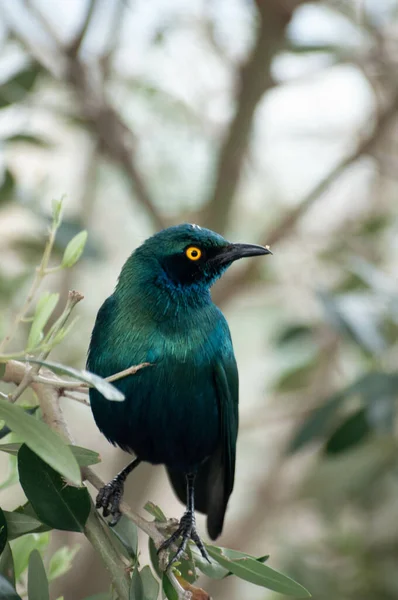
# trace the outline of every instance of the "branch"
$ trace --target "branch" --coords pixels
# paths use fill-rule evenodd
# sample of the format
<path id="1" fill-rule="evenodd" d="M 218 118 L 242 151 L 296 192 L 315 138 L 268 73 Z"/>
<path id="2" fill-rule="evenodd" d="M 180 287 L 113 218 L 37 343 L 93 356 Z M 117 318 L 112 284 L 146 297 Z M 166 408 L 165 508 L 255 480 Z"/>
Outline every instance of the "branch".
<path id="1" fill-rule="evenodd" d="M 68 54 L 72 57 L 78 55 L 81 46 L 88 29 L 90 25 L 96 4 L 97 4 L 97 0 L 90 0 L 88 6 L 87 12 L 79 30 L 75 37 L 69 45 L 67 49 Z"/>
<path id="2" fill-rule="evenodd" d="M 362 139 L 355 149 L 348 154 L 322 179 L 316 185 L 302 200 L 299 205 L 286 215 L 276 227 L 267 234 L 265 230 L 261 235 L 259 243 L 268 244 L 272 247 L 291 233 L 299 221 L 304 215 L 332 184 L 355 162 L 364 155 L 370 153 L 376 144 L 396 117 L 398 112 L 398 92 L 396 92 L 387 107 L 378 116 L 377 121 L 370 136 L 360 136 Z M 225 304 L 234 295 L 242 291 L 258 277 L 261 264 L 257 261 L 247 261 L 245 268 L 235 274 L 226 275 L 213 295 L 217 304 Z"/>
<path id="3" fill-rule="evenodd" d="M 124 123 L 119 115 L 107 99 L 105 89 L 99 77 L 89 77 L 90 72 L 75 54 L 71 53 L 63 45 L 43 15 L 35 5 L 27 3 L 28 7 L 45 28 L 56 48 L 64 67 L 62 75 L 74 90 L 79 101 L 83 115 L 99 143 L 101 149 L 107 153 L 114 163 L 120 166 L 126 175 L 132 187 L 133 195 L 146 211 L 157 229 L 161 229 L 167 226 L 166 221 L 159 212 L 144 179 L 134 159 L 135 141 L 133 133 Z M 8 26 L 17 38 L 33 52 L 31 44 L 21 36 L 20 32 L 9 21 Z M 48 69 L 47 65 L 42 63 L 44 68 Z M 101 65 L 96 65 L 99 69 Z"/>
<path id="4" fill-rule="evenodd" d="M 219 156 L 215 179 L 205 210 L 205 222 L 207 226 L 221 233 L 227 228 L 235 194 L 237 190 L 249 142 L 251 130 L 256 109 L 265 92 L 275 85 L 271 73 L 271 65 L 273 57 L 279 49 L 284 38 L 284 31 L 293 13 L 295 6 L 288 9 L 281 3 L 262 0 L 256 0 L 259 17 L 259 27 L 253 50 L 247 62 L 241 69 L 239 75 L 239 87 L 236 112 L 223 141 Z"/>

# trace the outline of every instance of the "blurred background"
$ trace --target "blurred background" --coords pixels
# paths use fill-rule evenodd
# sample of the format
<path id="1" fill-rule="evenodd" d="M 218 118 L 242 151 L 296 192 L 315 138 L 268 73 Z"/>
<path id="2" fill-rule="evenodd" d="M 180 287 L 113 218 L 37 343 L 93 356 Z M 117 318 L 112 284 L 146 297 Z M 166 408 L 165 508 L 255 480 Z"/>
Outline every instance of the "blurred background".
<path id="1" fill-rule="evenodd" d="M 48 278 L 45 285 L 65 298 L 69 289 L 77 289 L 86 297 L 76 311 L 81 320 L 52 358 L 82 369 L 97 309 L 112 291 L 124 260 L 145 238 L 165 226 L 188 221 L 212 228 L 234 241 L 271 244 L 274 255 L 266 260 L 241 261 L 215 286 L 213 297 L 228 317 L 240 371 L 240 427 L 236 483 L 220 544 L 256 555 L 271 554 L 270 564 L 307 586 L 315 600 L 396 600 L 398 596 L 398 475 L 395 413 L 398 387 L 398 292 L 397 288 L 398 136 L 398 0 L 189 0 L 0 0 L 0 330 L 23 300 L 34 267 L 42 253 L 53 198 L 65 197 L 65 215 L 55 248 L 60 257 L 68 241 L 82 228 L 88 229 L 89 241 L 79 266 Z M 52 599 L 78 600 L 108 587 L 108 578 L 83 537 L 60 532 L 52 537 L 52 550 L 64 544 L 81 545 L 71 572 L 53 586 Z M 64 399 L 64 411 L 77 443 L 100 452 L 103 460 L 97 471 L 109 480 L 130 458 L 108 444 L 96 429 L 89 408 Z M 148 498 L 160 505 L 168 516 L 178 517 L 183 509 L 172 494 L 163 469 L 145 465 L 129 479 L 125 498 L 139 511 Z M 206 590 L 217 600 L 267 600 L 279 596 L 231 577 L 222 582 L 201 581 Z M 1 455 L 1 504 L 10 511 L 23 499 L 8 460 Z M 143 535 L 140 544 L 145 562 L 147 540 Z"/>

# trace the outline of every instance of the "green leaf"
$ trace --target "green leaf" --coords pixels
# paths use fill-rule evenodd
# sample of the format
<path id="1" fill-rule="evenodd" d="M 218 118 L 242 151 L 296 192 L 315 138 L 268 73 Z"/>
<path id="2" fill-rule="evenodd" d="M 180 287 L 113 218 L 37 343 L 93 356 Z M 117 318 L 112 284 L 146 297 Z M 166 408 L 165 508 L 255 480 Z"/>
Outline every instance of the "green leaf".
<path id="1" fill-rule="evenodd" d="M 338 427 L 329 439 L 325 447 L 325 454 L 336 454 L 347 450 L 361 442 L 370 434 L 371 430 L 366 415 L 366 410 L 363 408 L 351 415 Z"/>
<path id="2" fill-rule="evenodd" d="M 15 587 L 15 573 L 14 562 L 10 544 L 7 542 L 0 556 L 0 574 L 4 577 Z"/>
<path id="3" fill-rule="evenodd" d="M 31 503 L 39 519 L 44 523 L 56 529 L 82 532 L 90 511 L 90 498 L 86 487 L 78 488 L 66 485 L 60 475 L 26 446 L 23 445 L 18 454 L 18 465 L 21 485 L 28 499 Z"/>
<path id="4" fill-rule="evenodd" d="M 17 456 L 19 449 L 20 448 L 22 444 L 20 443 L 10 443 L 8 444 L 0 444 L 0 451 L 6 452 L 7 453 L 13 456 Z"/>
<path id="5" fill-rule="evenodd" d="M 5 514 L 0 507 L 0 554 L 1 554 L 5 547 L 9 538 L 8 528 Z"/>
<path id="6" fill-rule="evenodd" d="M 162 588 L 165 595 L 168 600 L 179 600 L 177 592 L 174 587 L 173 587 L 167 574 L 163 574 L 162 581 Z"/>
<path id="7" fill-rule="evenodd" d="M 228 569 L 224 568 L 220 564 L 213 560 L 209 563 L 208 561 L 204 559 L 196 547 L 192 546 L 191 551 L 195 562 L 195 566 L 203 573 L 208 577 L 212 579 L 219 580 L 224 579 L 229 573 Z"/>
<path id="8" fill-rule="evenodd" d="M 141 578 L 140 574 L 137 566 L 133 571 L 130 585 L 129 596 L 129 600 L 146 600 L 144 596 L 143 584 Z"/>
<path id="9" fill-rule="evenodd" d="M 163 573 L 160 569 L 159 564 L 159 560 L 157 552 L 157 550 L 153 541 L 152 538 L 148 538 L 148 544 L 149 554 L 152 566 L 155 572 L 161 580 Z"/>
<path id="10" fill-rule="evenodd" d="M 64 198 L 63 196 L 60 200 L 53 199 L 52 202 L 52 212 L 53 226 L 57 228 L 58 228 L 61 223 L 62 218 L 62 214 Z"/>
<path id="11" fill-rule="evenodd" d="M 87 240 L 87 231 L 83 230 L 72 238 L 68 244 L 65 250 L 62 261 L 61 266 L 64 268 L 69 268 L 75 265 L 81 256 L 84 250 L 85 245 Z"/>
<path id="12" fill-rule="evenodd" d="M 4 576 L 0 574 L 0 599 L 3 600 L 21 600 L 21 598 L 11 584 Z"/>
<path id="13" fill-rule="evenodd" d="M 18 406 L 0 398 L 0 418 L 4 419 L 10 429 L 23 439 L 27 446 L 57 471 L 67 479 L 80 486 L 81 480 L 80 469 L 71 450 L 56 433 L 51 430 L 46 424 L 26 414 L 26 412 Z"/>
<path id="14" fill-rule="evenodd" d="M 89 597 L 85 598 L 85 600 L 111 600 L 111 595 L 110 597 L 109 593 L 100 593 Z"/>
<path id="15" fill-rule="evenodd" d="M 11 104 L 19 102 L 23 100 L 28 92 L 32 89 L 37 77 L 42 69 L 38 63 L 34 63 L 23 68 L 4 83 L 0 85 L 0 108 L 3 108 Z"/>
<path id="16" fill-rule="evenodd" d="M 138 538 L 138 531 L 136 525 L 126 517 L 123 514 L 119 521 L 116 525 L 112 527 L 112 530 L 122 543 L 128 552 L 131 557 L 135 559 L 137 558 Z"/>
<path id="17" fill-rule="evenodd" d="M 70 445 L 71 450 L 76 460 L 80 467 L 89 466 L 94 464 L 98 464 L 101 460 L 98 453 L 88 449 L 78 446 Z M 19 450 L 22 444 L 20 443 L 10 443 L 8 444 L 0 444 L 0 450 L 9 454 L 13 456 L 17 456 Z"/>
<path id="18" fill-rule="evenodd" d="M 18 483 L 19 477 L 18 479 L 17 464 L 16 457 L 10 455 L 8 463 L 8 474 L 5 480 L 1 482 L 0 487 L 0 491 Z"/>
<path id="19" fill-rule="evenodd" d="M 276 340 L 276 345 L 281 346 L 293 342 L 297 342 L 297 341 L 301 343 L 312 339 L 314 333 L 313 328 L 307 325 L 296 324 L 295 325 L 291 325 L 283 329 L 279 334 Z"/>
<path id="20" fill-rule="evenodd" d="M 86 370 L 78 370 L 55 362 L 45 361 L 29 358 L 24 361 L 27 362 L 41 365 L 49 368 L 50 370 L 59 375 L 68 375 L 78 380 L 88 384 L 95 388 L 107 399 L 113 401 L 123 401 L 125 398 L 123 394 L 113 385 L 102 378 Z M 23 361 L 24 359 L 19 359 Z"/>
<path id="21" fill-rule="evenodd" d="M 99 454 L 96 452 L 79 446 L 71 445 L 70 447 L 80 467 L 88 466 L 100 463 L 101 461 Z"/>
<path id="22" fill-rule="evenodd" d="M 240 578 L 255 584 L 286 595 L 301 598 L 305 598 L 310 597 L 309 592 L 302 586 L 293 580 L 256 560 L 255 558 L 248 555 L 242 558 L 232 560 L 226 556 L 224 548 L 220 548 L 208 545 L 207 549 L 210 556 L 224 567 Z"/>
<path id="23" fill-rule="evenodd" d="M 40 534 L 32 533 L 14 540 L 11 543 L 12 551 L 14 559 L 15 569 L 15 575 L 17 582 L 28 566 L 29 560 L 31 552 L 36 549 L 40 552 L 44 552 L 49 544 L 49 534 L 47 533 Z"/>
<path id="24" fill-rule="evenodd" d="M 15 134 L 2 139 L 4 142 L 11 143 L 23 143 L 33 145 L 37 147 L 46 148 L 53 146 L 53 144 L 47 140 L 41 137 L 35 135 L 29 134 Z"/>
<path id="25" fill-rule="evenodd" d="M 299 390 L 309 385 L 313 379 L 314 372 L 318 365 L 317 357 L 315 357 L 307 364 L 291 367 L 282 374 L 276 383 L 275 388 L 278 392 L 285 393 Z"/>
<path id="26" fill-rule="evenodd" d="M 17 512 L 13 512 L 3 511 L 7 522 L 9 539 L 11 540 L 36 530 L 42 525 L 40 521 L 30 516 Z"/>
<path id="27" fill-rule="evenodd" d="M 37 515 L 34 510 L 30 502 L 28 501 L 23 505 L 18 507 L 14 510 L 14 514 L 15 513 L 29 517 L 39 522 L 38 527 L 34 531 L 34 533 L 42 533 L 50 531 L 52 528 L 40 522 Z"/>
<path id="28" fill-rule="evenodd" d="M 59 293 L 54 293 L 44 292 L 40 298 L 37 304 L 34 317 L 28 338 L 27 347 L 27 351 L 30 351 L 40 343 L 43 337 L 43 330 L 58 302 L 59 298 Z"/>
<path id="29" fill-rule="evenodd" d="M 160 588 L 159 583 L 152 573 L 151 568 L 147 565 L 141 570 L 140 574 L 143 588 L 144 596 L 145 600 L 157 600 Z"/>
<path id="30" fill-rule="evenodd" d="M 43 562 L 40 553 L 35 548 L 30 555 L 28 573 L 28 596 L 29 600 L 49 600 L 49 594 L 48 581 Z"/>
<path id="31" fill-rule="evenodd" d="M 289 445 L 288 452 L 293 453 L 301 449 L 309 443 L 315 440 L 323 437 L 328 430 L 340 407 L 346 396 L 345 394 L 340 392 L 327 399 L 319 408 L 315 409 L 299 428 Z"/>
<path id="32" fill-rule="evenodd" d="M 0 205 L 5 204 L 11 201 L 15 192 L 16 185 L 16 181 L 14 176 L 12 172 L 7 168 L 4 171 L 2 180 L 0 186 Z"/>
<path id="33" fill-rule="evenodd" d="M 72 547 L 64 546 L 60 548 L 52 555 L 49 566 L 48 578 L 50 582 L 63 575 L 71 569 L 73 560 L 80 548 L 80 545 L 76 544 L 76 545 Z"/>
<path id="34" fill-rule="evenodd" d="M 152 515 L 155 519 L 161 522 L 165 522 L 168 520 L 167 519 L 160 507 L 150 501 L 149 501 L 145 504 L 144 508 L 148 513 Z"/>
<path id="35" fill-rule="evenodd" d="M 0 430 L 0 439 L 4 438 L 7 435 L 11 432 L 11 430 L 8 426 L 4 425 Z M 33 406 L 35 407 L 23 408 L 24 409 L 26 413 L 31 415 L 35 414 L 35 413 L 39 407 L 37 406 Z"/>

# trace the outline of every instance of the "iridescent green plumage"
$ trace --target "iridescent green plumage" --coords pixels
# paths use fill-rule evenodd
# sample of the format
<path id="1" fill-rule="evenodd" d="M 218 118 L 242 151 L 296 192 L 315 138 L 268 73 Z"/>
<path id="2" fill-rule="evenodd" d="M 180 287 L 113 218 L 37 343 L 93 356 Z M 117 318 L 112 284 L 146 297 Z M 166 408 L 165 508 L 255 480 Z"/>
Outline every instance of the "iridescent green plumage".
<path id="1" fill-rule="evenodd" d="M 130 256 L 123 268 L 114 294 L 105 301 L 98 314 L 89 350 L 88 369 L 104 377 L 146 361 L 151 365 L 115 383 L 124 392 L 126 399 L 121 403 L 109 402 L 94 389 L 90 390 L 91 405 L 97 425 L 111 442 L 135 454 L 142 461 L 165 464 L 173 486 L 180 499 L 188 504 L 188 514 L 194 513 L 188 494 L 195 490 L 195 508 L 208 514 L 208 532 L 214 540 L 221 532 L 226 508 L 234 484 L 236 441 L 238 429 L 238 375 L 228 326 L 221 312 L 212 302 L 209 291 L 210 286 L 235 259 L 244 256 L 270 253 L 267 249 L 258 246 L 231 244 L 214 232 L 191 225 L 181 225 L 163 231 L 149 239 Z M 193 523 L 184 526 L 194 540 L 196 534 Z M 104 505 L 112 504 L 112 491 L 109 487 Z M 194 248 L 192 260 L 189 249 Z"/>

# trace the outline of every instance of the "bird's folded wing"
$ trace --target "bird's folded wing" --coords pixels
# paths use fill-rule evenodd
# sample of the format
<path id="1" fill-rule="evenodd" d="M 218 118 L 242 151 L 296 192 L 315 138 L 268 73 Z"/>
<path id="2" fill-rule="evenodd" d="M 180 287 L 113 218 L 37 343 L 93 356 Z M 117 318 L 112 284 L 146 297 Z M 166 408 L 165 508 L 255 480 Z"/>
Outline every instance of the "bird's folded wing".
<path id="1" fill-rule="evenodd" d="M 220 444 L 214 456 L 210 458 L 207 494 L 208 494 L 207 509 L 208 518 L 207 525 L 209 534 L 212 539 L 216 539 L 221 534 L 227 504 L 234 485 L 236 446 L 238 427 L 238 373 L 233 353 L 215 362 L 213 373 L 219 407 L 220 423 Z"/>

